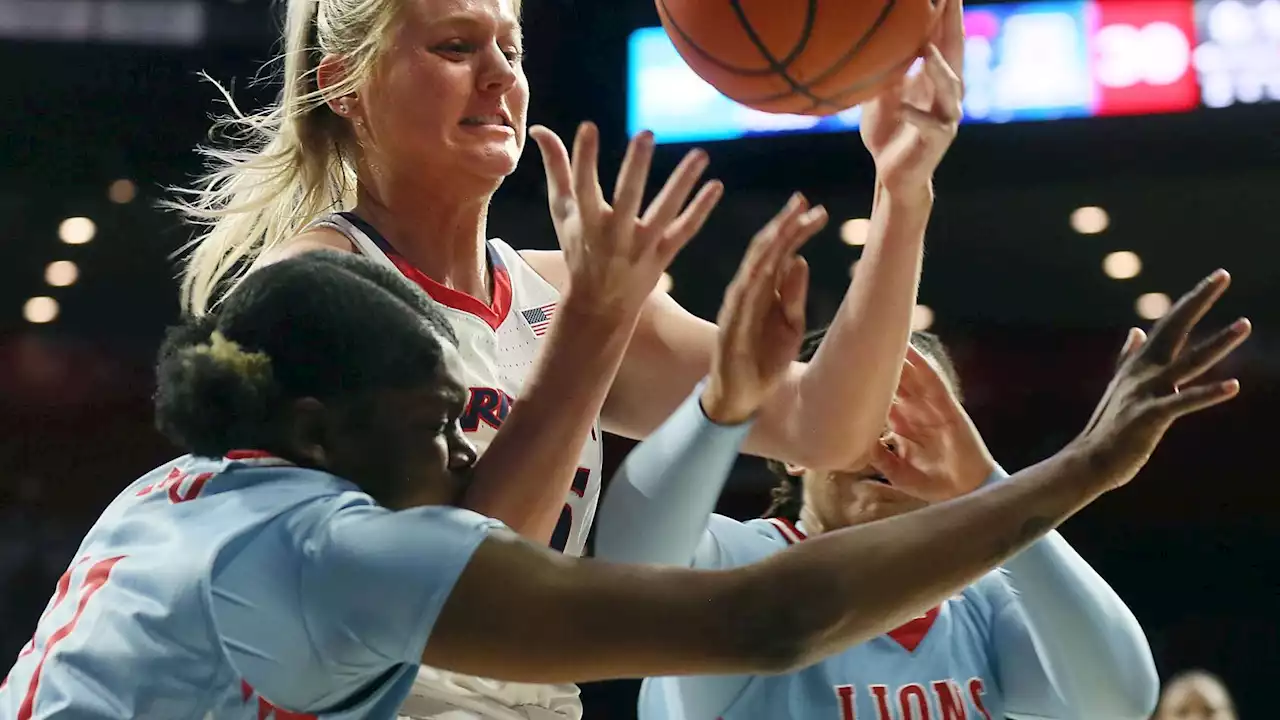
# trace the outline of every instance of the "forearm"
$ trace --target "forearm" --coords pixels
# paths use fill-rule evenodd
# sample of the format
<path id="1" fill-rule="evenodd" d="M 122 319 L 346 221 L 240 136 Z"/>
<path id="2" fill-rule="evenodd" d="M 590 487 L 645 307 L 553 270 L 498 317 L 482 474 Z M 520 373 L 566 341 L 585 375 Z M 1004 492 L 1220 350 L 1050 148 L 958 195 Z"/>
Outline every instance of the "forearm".
<path id="1" fill-rule="evenodd" d="M 1060 534 L 1054 532 L 1005 563 L 1006 579 L 1016 593 L 1042 664 L 1076 718 L 1115 720 L 1147 718 L 1154 709 L 1160 687 L 1149 644 L 1135 617 L 1109 585 L 1075 552 Z"/>
<path id="2" fill-rule="evenodd" d="M 937 605 L 1035 541 L 1103 492 L 1085 459 L 1068 450 L 1021 472 L 1009 480 L 956 499 L 902 515 L 814 537 L 758 566 L 771 587 L 760 587 L 760 593 L 772 592 L 782 608 L 799 596 L 805 598 L 804 611 L 795 618 L 802 662 L 809 662 L 896 627 Z"/>
<path id="3" fill-rule="evenodd" d="M 908 197 L 896 196 L 885 190 L 878 190 L 868 240 L 853 280 L 819 350 L 802 373 L 792 374 L 790 391 L 778 392 L 773 398 L 784 407 L 766 409 L 762 424 L 785 415 L 786 435 L 800 465 L 821 468 L 845 468 L 857 466 L 883 431 L 886 415 L 898 382 L 916 300 L 922 261 L 924 236 L 932 206 L 931 193 L 923 192 Z M 750 439 L 746 450 L 754 451 Z"/>
<path id="4" fill-rule="evenodd" d="M 750 425 L 722 426 L 708 420 L 699 402 L 700 387 L 652 434 L 629 454 L 615 475 L 602 501 L 597 521 L 596 558 L 618 562 L 644 564 L 689 565 Z"/>
<path id="5" fill-rule="evenodd" d="M 499 520 L 518 533 L 542 545 L 548 542 L 557 522 L 585 443 L 616 373 L 634 326 L 634 318 L 615 318 L 593 314 L 593 308 L 580 308 L 569 290 L 562 297 L 554 325 L 533 371 L 498 433 L 477 464 L 462 506 Z"/>

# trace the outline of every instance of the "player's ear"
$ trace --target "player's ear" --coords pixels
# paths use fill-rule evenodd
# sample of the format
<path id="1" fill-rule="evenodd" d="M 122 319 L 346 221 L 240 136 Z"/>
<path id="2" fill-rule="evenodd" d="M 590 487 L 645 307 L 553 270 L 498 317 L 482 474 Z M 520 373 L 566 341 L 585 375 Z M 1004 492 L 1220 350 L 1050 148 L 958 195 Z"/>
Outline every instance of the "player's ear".
<path id="1" fill-rule="evenodd" d="M 330 458 L 327 449 L 333 430 L 332 425 L 333 421 L 332 412 L 322 402 L 315 398 L 308 397 L 295 400 L 283 414 L 282 441 L 290 457 L 298 459 L 313 467 L 328 468 Z"/>
<path id="2" fill-rule="evenodd" d="M 806 470 L 804 467 L 785 462 L 784 466 L 788 475 L 795 477 L 801 477 L 805 474 Z"/>

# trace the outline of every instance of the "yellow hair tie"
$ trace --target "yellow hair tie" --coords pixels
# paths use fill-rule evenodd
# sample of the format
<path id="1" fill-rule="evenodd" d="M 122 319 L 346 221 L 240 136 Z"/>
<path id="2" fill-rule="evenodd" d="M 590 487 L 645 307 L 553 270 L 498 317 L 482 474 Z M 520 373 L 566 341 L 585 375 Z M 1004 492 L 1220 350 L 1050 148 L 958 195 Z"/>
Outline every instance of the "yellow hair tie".
<path id="1" fill-rule="evenodd" d="M 194 349 L 197 353 L 206 355 L 219 364 L 246 378 L 254 378 L 271 375 L 271 358 L 263 352 L 246 352 L 239 344 L 229 340 L 218 330 L 211 332 L 209 343 L 197 345 Z"/>

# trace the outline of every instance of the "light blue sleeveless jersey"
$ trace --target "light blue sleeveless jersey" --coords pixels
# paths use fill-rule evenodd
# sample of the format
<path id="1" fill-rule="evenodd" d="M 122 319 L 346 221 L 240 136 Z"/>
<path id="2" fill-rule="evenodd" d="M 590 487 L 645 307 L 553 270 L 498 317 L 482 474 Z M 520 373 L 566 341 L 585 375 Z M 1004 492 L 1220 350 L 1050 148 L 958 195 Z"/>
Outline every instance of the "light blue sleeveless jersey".
<path id="1" fill-rule="evenodd" d="M 1002 720 L 1005 716 L 999 685 L 1002 669 L 994 666 L 994 658 L 1027 660 L 1027 666 L 1013 671 L 1044 675 L 1024 623 L 1008 615 L 1021 613 L 1011 591 L 999 573 L 995 571 L 929 613 L 896 630 L 794 673 L 780 676 L 734 676 L 655 678 L 644 681 L 639 702 L 640 720 L 948 720 Z M 754 563 L 805 538 L 802 529 L 781 520 L 754 520 L 743 523 L 713 514 L 693 562 L 696 568 L 730 568 Z M 805 598 L 796 597 L 794 602 L 803 605 Z M 999 642 L 1001 654 L 991 650 Z"/>
<path id="2" fill-rule="evenodd" d="M 250 452 L 233 454 L 234 460 L 184 457 L 156 469 L 127 488 L 102 514 L 58 583 L 30 643 L 24 647 L 0 689 L 0 717 L 5 720 L 114 718 L 201 719 L 392 718 L 407 694 L 434 623 L 463 568 L 496 522 L 461 509 L 433 507 L 391 513 L 346 480 Z"/>

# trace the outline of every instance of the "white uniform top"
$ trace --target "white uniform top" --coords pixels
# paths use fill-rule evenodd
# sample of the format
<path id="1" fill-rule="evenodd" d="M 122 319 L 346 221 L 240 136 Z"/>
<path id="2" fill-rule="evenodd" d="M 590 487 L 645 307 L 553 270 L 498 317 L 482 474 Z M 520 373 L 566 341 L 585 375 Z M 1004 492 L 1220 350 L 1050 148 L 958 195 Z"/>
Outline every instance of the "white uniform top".
<path id="1" fill-rule="evenodd" d="M 334 213 L 312 224 L 342 232 L 360 253 L 386 264 L 420 286 L 454 327 L 463 361 L 462 379 L 471 394 L 461 420 L 464 432 L 483 454 L 520 393 L 554 317 L 560 292 L 539 275 L 512 247 L 497 239 L 488 241 L 487 248 L 493 281 L 492 305 L 433 281 L 398 254 L 372 226 L 350 213 Z M 534 718 L 580 718 L 582 713 L 576 685 L 547 686 L 511 683 L 454 674 L 424 666 L 402 713 L 413 718 L 449 718 L 482 717 L 500 720 Z M 602 471 L 601 437 L 598 421 L 584 443 L 579 465 L 550 545 L 573 556 L 582 555 L 597 507 Z"/>

